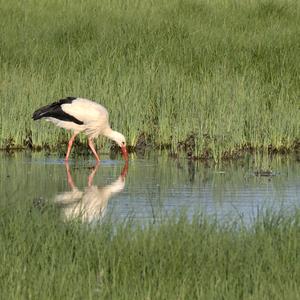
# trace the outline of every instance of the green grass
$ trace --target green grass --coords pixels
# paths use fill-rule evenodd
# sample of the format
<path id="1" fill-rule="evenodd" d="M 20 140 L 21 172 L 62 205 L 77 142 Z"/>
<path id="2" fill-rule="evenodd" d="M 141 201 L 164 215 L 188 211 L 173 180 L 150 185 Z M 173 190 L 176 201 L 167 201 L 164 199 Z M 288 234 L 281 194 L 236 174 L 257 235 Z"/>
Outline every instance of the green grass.
<path id="1" fill-rule="evenodd" d="M 150 225 L 143 228 L 133 223 L 113 224 L 108 219 L 100 225 L 90 227 L 76 222 L 64 223 L 60 220 L 59 213 L 55 207 L 47 205 L 36 209 L 31 201 L 23 200 L 1 209 L 0 228 L 0 279 L 1 299 L 193 299 L 300 299 L 300 266 L 299 262 L 300 244 L 300 216 L 297 210 L 291 217 L 280 213 L 266 214 L 258 218 L 255 224 L 249 228 L 234 222 L 218 225 L 216 221 L 209 221 L 204 217 L 195 217 L 191 223 L 184 217 L 166 219 L 159 225 Z"/>
<path id="2" fill-rule="evenodd" d="M 30 145 L 55 148 L 67 140 L 66 132 L 44 123 L 35 123 L 30 119 L 33 111 L 40 106 L 68 95 L 80 96 L 95 99 L 107 107 L 111 114 L 111 123 L 114 128 L 124 133 L 130 145 L 136 145 L 140 135 L 144 132 L 155 146 L 171 145 L 173 151 L 177 151 L 178 142 L 185 141 L 192 133 L 196 145 L 191 150 L 195 157 L 207 153 L 215 159 L 236 153 L 240 149 L 250 148 L 294 149 L 299 143 L 300 49 L 300 6 L 297 0 L 250 0 L 246 1 L 224 0 L 203 1 L 199 0 L 148 1 L 144 0 L 80 1 L 1 1 L 0 22 L 0 58 L 1 62 L 0 83 L 0 146 L 4 148 Z"/>

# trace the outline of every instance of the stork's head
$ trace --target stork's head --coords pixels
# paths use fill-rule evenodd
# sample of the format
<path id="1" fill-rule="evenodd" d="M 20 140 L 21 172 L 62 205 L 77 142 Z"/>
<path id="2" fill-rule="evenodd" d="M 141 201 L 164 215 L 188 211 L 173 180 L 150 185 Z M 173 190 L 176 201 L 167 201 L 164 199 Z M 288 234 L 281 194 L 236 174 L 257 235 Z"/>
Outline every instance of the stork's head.
<path id="1" fill-rule="evenodd" d="M 113 140 L 120 146 L 122 153 L 124 159 L 127 160 L 128 160 L 128 154 L 126 146 L 126 141 L 125 137 L 120 133 L 115 131 L 113 133 Z"/>

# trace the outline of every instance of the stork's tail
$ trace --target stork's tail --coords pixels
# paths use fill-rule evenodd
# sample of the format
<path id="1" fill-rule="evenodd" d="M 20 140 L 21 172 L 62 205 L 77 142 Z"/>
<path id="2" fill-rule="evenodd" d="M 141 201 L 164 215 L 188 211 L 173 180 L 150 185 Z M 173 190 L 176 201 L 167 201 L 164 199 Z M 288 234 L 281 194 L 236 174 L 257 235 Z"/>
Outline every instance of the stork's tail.
<path id="1" fill-rule="evenodd" d="M 55 103 L 52 103 L 52 104 L 45 106 L 42 107 L 36 110 L 33 114 L 32 118 L 33 120 L 37 120 L 42 118 L 45 117 L 49 117 L 55 108 L 53 104 Z"/>

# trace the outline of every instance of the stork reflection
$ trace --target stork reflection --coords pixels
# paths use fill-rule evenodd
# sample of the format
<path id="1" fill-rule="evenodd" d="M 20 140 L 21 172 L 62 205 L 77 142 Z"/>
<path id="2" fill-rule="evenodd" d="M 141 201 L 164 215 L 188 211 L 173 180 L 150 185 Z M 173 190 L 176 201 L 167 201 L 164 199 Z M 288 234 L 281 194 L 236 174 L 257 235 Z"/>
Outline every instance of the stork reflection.
<path id="1" fill-rule="evenodd" d="M 118 179 L 112 183 L 103 187 L 99 187 L 93 184 L 94 177 L 99 168 L 99 163 L 95 166 L 88 177 L 87 186 L 83 191 L 79 190 L 74 183 L 70 170 L 69 164 L 66 161 L 65 166 L 66 166 L 67 180 L 71 190 L 60 194 L 55 197 L 54 201 L 61 206 L 62 213 L 65 220 L 70 220 L 76 218 L 80 218 L 84 222 L 90 223 L 101 219 L 105 214 L 108 202 L 113 195 L 121 192 L 125 186 L 125 179 L 128 169 L 128 162 L 125 162 L 125 164 Z"/>

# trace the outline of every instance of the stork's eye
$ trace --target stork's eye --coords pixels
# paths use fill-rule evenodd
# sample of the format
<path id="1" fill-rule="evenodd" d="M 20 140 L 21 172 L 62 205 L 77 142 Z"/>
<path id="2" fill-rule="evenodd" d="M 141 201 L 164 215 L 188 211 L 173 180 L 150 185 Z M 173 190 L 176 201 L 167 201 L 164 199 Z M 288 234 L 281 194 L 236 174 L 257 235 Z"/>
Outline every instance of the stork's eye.
<path id="1" fill-rule="evenodd" d="M 123 140 L 122 145 L 125 145 L 125 142 Z"/>

